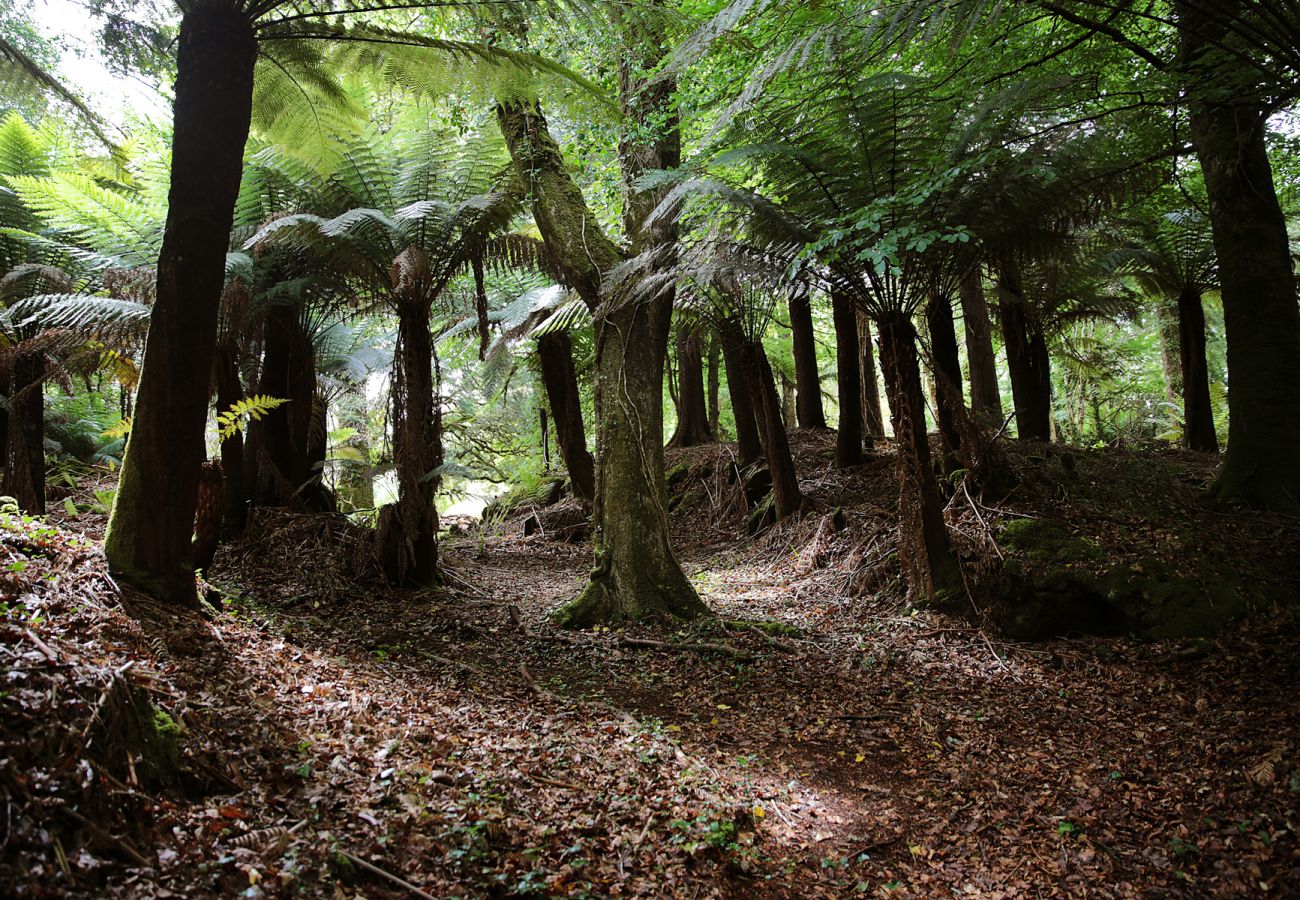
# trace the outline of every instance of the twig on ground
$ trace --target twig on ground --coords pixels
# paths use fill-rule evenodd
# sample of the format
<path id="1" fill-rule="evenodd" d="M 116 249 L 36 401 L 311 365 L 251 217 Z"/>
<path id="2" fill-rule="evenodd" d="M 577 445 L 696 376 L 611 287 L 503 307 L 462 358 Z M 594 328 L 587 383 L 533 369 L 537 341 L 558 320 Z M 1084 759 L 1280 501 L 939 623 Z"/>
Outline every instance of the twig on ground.
<path id="1" fill-rule="evenodd" d="M 624 636 L 619 639 L 620 646 L 644 647 L 654 649 L 692 652 L 721 652 L 739 660 L 750 661 L 754 659 L 753 653 L 722 644 L 699 642 L 684 643 L 668 642 L 649 639 L 632 638 Z"/>
<path id="2" fill-rule="evenodd" d="M 125 840 L 117 837 L 106 831 L 76 811 L 68 807 L 57 807 L 61 812 L 85 828 L 99 841 L 114 846 L 120 850 L 140 867 L 147 867 L 151 865 L 150 861 L 139 851 Z"/>
<path id="3" fill-rule="evenodd" d="M 353 854 L 343 850 L 336 851 L 354 864 L 388 881 L 405 889 L 416 896 L 430 900 L 435 900 L 434 896 L 403 879 Z"/>

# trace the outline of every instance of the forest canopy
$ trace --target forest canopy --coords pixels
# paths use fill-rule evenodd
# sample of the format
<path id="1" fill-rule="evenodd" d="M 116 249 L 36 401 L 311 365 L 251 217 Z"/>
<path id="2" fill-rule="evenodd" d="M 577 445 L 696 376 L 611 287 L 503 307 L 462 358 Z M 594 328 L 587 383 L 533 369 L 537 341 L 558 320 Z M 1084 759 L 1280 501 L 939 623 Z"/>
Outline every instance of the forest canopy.
<path id="1" fill-rule="evenodd" d="M 990 640 L 1208 641 L 1243 630 L 1243 659 L 1296 597 L 1300 485 L 1300 5 L 1296 0 L 886 0 L 846 4 L 776 0 L 450 0 L 89 0 L 62 34 L 39 3 L 0 0 L 0 448 L 6 634 L 52 665 L 64 651 L 33 624 L 70 595 L 20 586 L 33 552 L 48 543 L 49 578 L 87 552 L 88 601 L 124 622 L 170 616 L 199 633 L 229 620 L 258 631 L 310 601 L 309 628 L 361 629 L 420 604 L 491 611 L 518 640 L 559 652 L 668 652 L 738 667 L 776 655 L 831 662 L 876 620 L 884 647 L 956 632 L 1023 684 Z M 503 677 L 544 704 L 568 695 L 517 660 L 454 655 L 423 654 L 471 678 Z M 755 615 L 715 575 L 748 554 L 765 599 Z M 120 671 L 100 699 L 126 718 L 154 702 Z M 1277 856 L 1216 877 L 1221 890 L 1286 878 Z M 1157 883 L 1104 844 L 1088 857 L 1135 890 Z M 375 857 L 351 855 L 348 872 L 428 896 Z M 905 883 L 923 860 L 913 843 L 909 862 L 826 887 Z M 764 807 L 753 802 L 713 849 L 750 847 Z M 69 806 L 102 845 L 140 852 Z M 106 775 L 128 792 L 150 781 L 115 769 Z M 31 786 L 15 775 L 5 795 L 32 805 Z M 736 878 L 768 864 L 739 852 Z M 107 740 L 162 742 L 129 727 Z M 123 93 L 109 104 L 85 72 Z"/>

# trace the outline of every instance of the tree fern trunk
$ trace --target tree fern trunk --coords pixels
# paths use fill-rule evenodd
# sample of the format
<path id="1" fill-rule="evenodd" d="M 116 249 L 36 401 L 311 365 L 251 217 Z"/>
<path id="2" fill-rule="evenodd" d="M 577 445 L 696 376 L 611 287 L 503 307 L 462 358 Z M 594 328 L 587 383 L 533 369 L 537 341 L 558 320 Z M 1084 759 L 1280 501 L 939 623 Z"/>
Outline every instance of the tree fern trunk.
<path id="1" fill-rule="evenodd" d="M 568 471 L 575 495 L 588 503 L 595 498 L 594 460 L 587 447 L 579 390 L 573 358 L 571 340 L 567 332 L 550 332 L 538 338 L 538 355 L 543 383 L 554 422 L 557 447 Z"/>
<path id="2" fill-rule="evenodd" d="M 204 443 L 209 384 L 226 256 L 251 112 L 253 73 L 258 48 L 248 19 L 231 7 L 206 4 L 191 7 L 182 20 L 178 46 L 171 175 L 167 222 L 157 268 L 157 286 L 132 432 L 105 541 L 105 552 L 111 568 L 121 578 L 158 597 L 184 606 L 197 607 L 190 543 Z"/>
<path id="3" fill-rule="evenodd" d="M 697 325 L 679 326 L 677 337 L 678 374 L 679 388 L 679 409 L 677 428 L 668 445 L 674 447 L 689 447 L 711 442 L 715 439 L 708 426 L 708 414 L 703 377 L 703 332 Z"/>
<path id="4" fill-rule="evenodd" d="M 1213 6 L 1181 0 L 1175 4 L 1182 41 L 1180 62 L 1186 74 L 1190 133 L 1203 172 L 1219 272 L 1230 380 L 1228 444 L 1214 491 L 1219 499 L 1290 512 L 1300 510 L 1300 311 L 1284 213 L 1278 203 L 1265 139 L 1269 102 L 1219 47 L 1234 42 L 1222 26 L 1225 17 L 1244 11 L 1242 0 L 1224 0 Z"/>
<path id="5" fill-rule="evenodd" d="M 839 401 L 839 415 L 835 460 L 837 468 L 847 468 L 863 464 L 863 429 L 861 395 L 861 363 L 856 310 L 852 299 L 838 292 L 832 292 L 832 306 L 837 355 L 837 382 Z"/>
<path id="6" fill-rule="evenodd" d="M 1051 441 L 1051 389 L 1050 360 L 1041 330 L 1034 321 L 1021 287 L 1019 275 L 1014 262 L 1004 262 L 1000 272 L 999 310 L 1012 385 L 1018 436 L 1021 440 Z"/>
<path id="7" fill-rule="evenodd" d="M 1184 443 L 1189 449 L 1200 452 L 1218 452 L 1218 443 L 1213 418 L 1206 353 L 1206 333 L 1204 311 L 1200 291 L 1194 286 L 1189 286 L 1180 293 L 1177 306 L 1181 373 L 1180 384 L 1184 409 Z"/>
<path id="8" fill-rule="evenodd" d="M 965 334 L 971 390 L 971 409 L 976 418 L 991 426 L 999 425 L 1004 415 L 1002 405 L 990 325 L 990 316 L 982 281 L 981 269 L 977 267 L 969 271 L 961 280 L 959 291 Z"/>
<path id="9" fill-rule="evenodd" d="M 807 504 L 799 486 L 796 469 L 789 444 L 774 376 L 761 341 L 752 341 L 746 346 L 745 359 L 747 378 L 756 407 L 762 411 L 759 421 L 763 438 L 763 447 L 772 481 L 774 506 L 777 518 L 786 518 L 798 512 Z"/>
<path id="10" fill-rule="evenodd" d="M 763 453 L 755 401 L 757 397 L 746 374 L 746 364 L 744 358 L 744 338 L 739 326 L 734 323 L 724 323 L 719 326 L 719 335 L 726 370 L 728 394 L 736 427 L 738 462 L 742 468 L 756 462 Z"/>
<path id="11" fill-rule="evenodd" d="M 3 489 L 5 494 L 13 497 L 24 512 L 34 515 L 42 515 L 46 512 L 44 434 L 44 385 L 46 366 L 44 353 L 38 352 L 17 352 L 11 356 L 8 400 L 9 414 L 7 425 L 6 460 Z"/>
<path id="12" fill-rule="evenodd" d="M 792 290 L 789 296 L 788 307 L 791 326 L 795 372 L 796 417 L 799 428 L 827 428 L 822 398 L 809 290 L 803 287 Z"/>
<path id="13" fill-rule="evenodd" d="M 884 421 L 881 408 L 877 370 L 870 322 L 870 318 L 860 309 L 857 313 L 858 333 L 862 364 L 861 390 L 861 401 L 865 434 L 874 439 L 884 438 Z"/>
<path id="14" fill-rule="evenodd" d="M 878 321 L 881 340 L 881 362 L 889 394 L 893 428 L 896 442 L 899 485 L 900 557 L 909 586 L 916 595 L 928 599 L 947 591 L 959 590 L 962 584 L 960 570 L 949 541 L 943 516 L 943 505 L 932 466 L 924 421 L 924 396 L 916 350 L 916 332 L 909 317 L 901 312 Z"/>
<path id="15" fill-rule="evenodd" d="M 962 376 L 951 302 L 945 295 L 934 296 L 927 307 L 926 315 L 931 347 L 933 373 L 935 380 L 936 412 L 942 445 L 942 461 L 945 475 L 964 467 L 961 462 L 962 444 L 959 421 L 965 413 L 962 392 Z"/>
<path id="16" fill-rule="evenodd" d="M 244 436 L 242 431 L 237 431 L 221 443 L 221 472 L 223 476 L 224 530 L 229 536 L 243 533 L 247 519 L 247 505 L 245 501 L 244 476 Z M 216 406 L 218 414 L 226 411 L 244 398 L 239 369 L 238 349 L 231 345 L 226 345 L 219 349 L 216 370 L 217 397 Z"/>
<path id="17" fill-rule="evenodd" d="M 716 330 L 709 332 L 708 340 L 707 403 L 709 429 L 711 434 L 717 439 L 721 437 L 720 426 L 720 384 L 721 350 L 720 343 Z"/>

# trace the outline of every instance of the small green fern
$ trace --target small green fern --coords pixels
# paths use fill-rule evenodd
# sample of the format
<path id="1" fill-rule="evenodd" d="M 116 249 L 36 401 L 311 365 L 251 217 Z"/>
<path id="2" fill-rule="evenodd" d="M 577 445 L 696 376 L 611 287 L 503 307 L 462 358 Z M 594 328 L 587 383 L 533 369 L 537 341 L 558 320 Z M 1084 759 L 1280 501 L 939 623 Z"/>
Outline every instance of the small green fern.
<path id="1" fill-rule="evenodd" d="M 218 429 L 220 438 L 223 442 L 243 430 L 246 421 L 256 421 L 262 419 L 267 413 L 290 401 L 282 398 L 275 398 L 268 395 L 253 395 L 231 405 L 228 409 L 217 416 Z"/>

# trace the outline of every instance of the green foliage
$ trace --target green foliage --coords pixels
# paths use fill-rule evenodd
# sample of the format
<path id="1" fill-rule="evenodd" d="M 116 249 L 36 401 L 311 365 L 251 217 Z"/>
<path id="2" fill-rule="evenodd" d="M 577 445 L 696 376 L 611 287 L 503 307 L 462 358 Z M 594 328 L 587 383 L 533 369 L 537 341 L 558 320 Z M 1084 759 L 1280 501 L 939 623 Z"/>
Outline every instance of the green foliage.
<path id="1" fill-rule="evenodd" d="M 224 411 L 218 414 L 217 419 L 218 433 L 220 440 L 225 441 L 244 429 L 248 422 L 260 420 L 271 411 L 291 401 L 283 398 L 276 398 L 266 395 L 253 395 L 234 403 Z"/>

